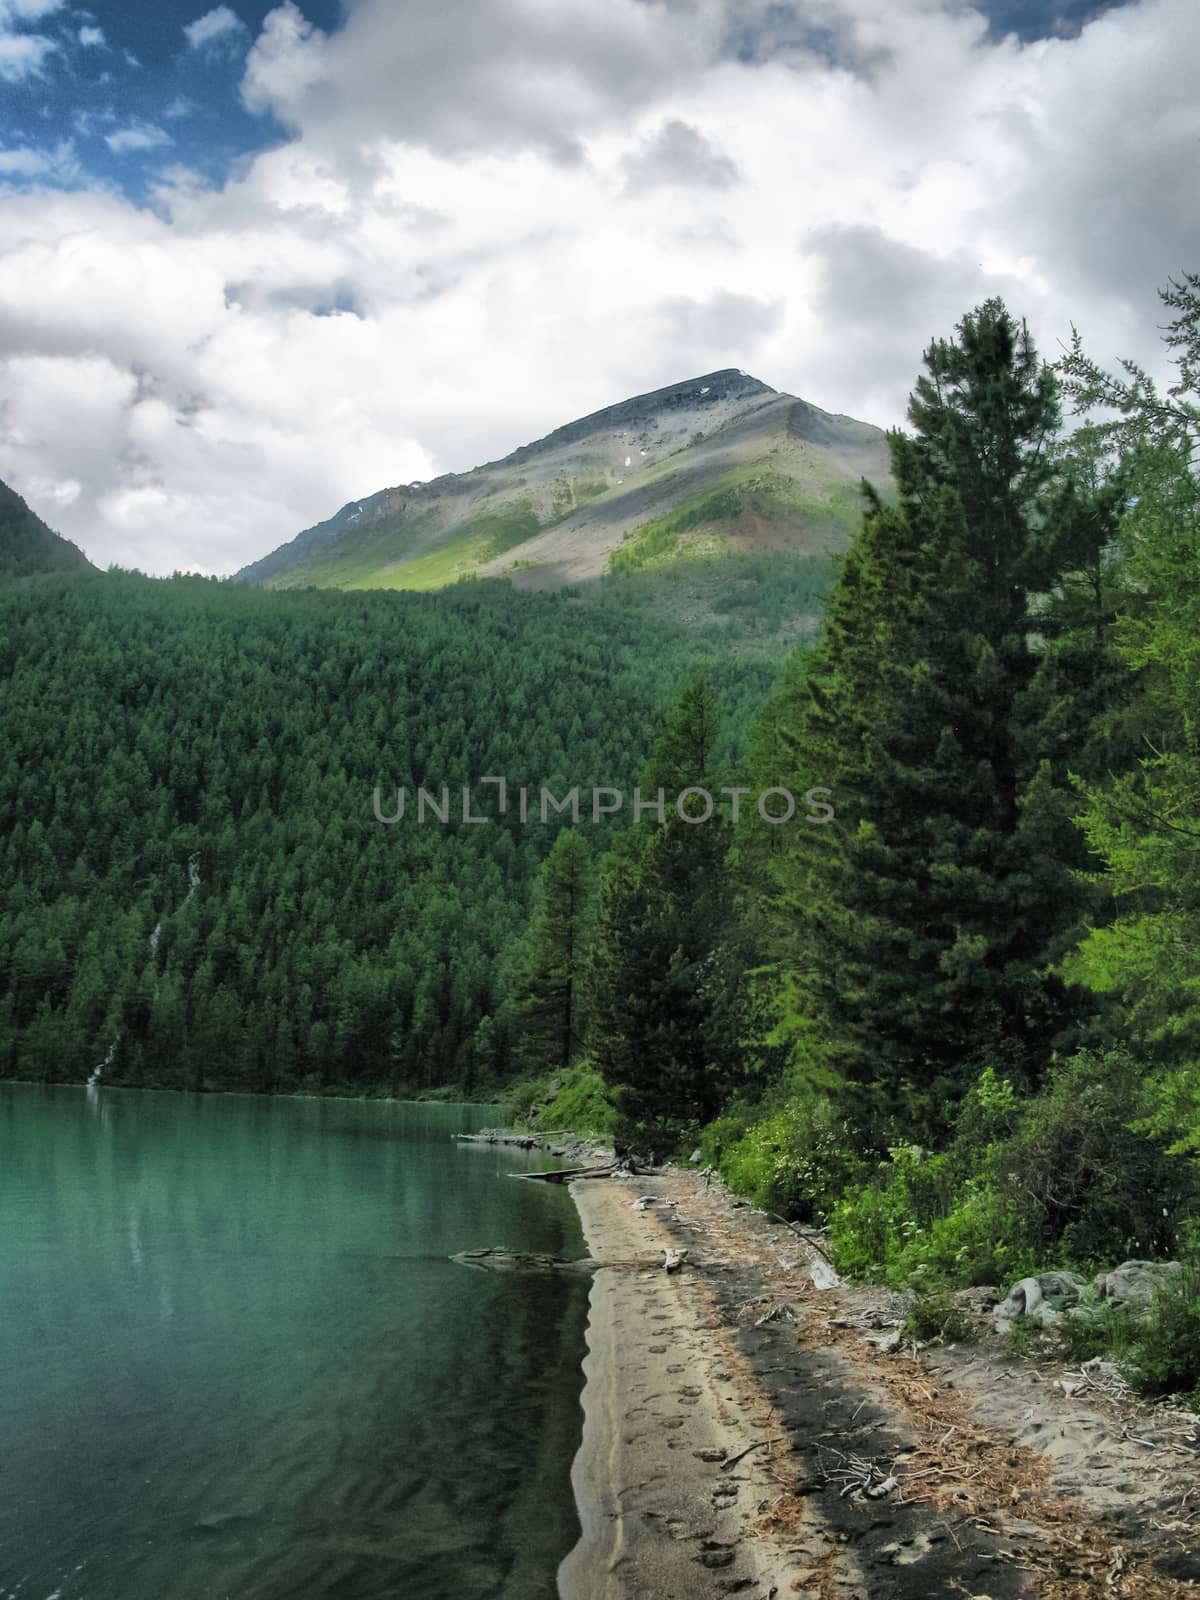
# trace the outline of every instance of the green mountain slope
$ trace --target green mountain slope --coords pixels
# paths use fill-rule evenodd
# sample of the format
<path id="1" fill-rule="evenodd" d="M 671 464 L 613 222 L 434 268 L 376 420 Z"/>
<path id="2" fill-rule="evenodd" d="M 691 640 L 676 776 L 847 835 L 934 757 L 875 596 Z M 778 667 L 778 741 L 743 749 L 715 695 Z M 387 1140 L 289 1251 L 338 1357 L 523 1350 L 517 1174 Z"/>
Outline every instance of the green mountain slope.
<path id="1" fill-rule="evenodd" d="M 572 423 L 494 463 L 464 473 L 385 490 L 349 506 L 237 574 L 242 580 L 278 587 L 435 589 L 467 576 L 505 576 L 522 589 L 553 589 L 630 571 L 665 573 L 715 559 L 782 553 L 812 557 L 845 547 L 859 516 L 858 482 L 865 475 L 884 487 L 889 482 L 885 436 L 877 428 L 825 412 L 731 368 L 639 396 Z"/>
<path id="2" fill-rule="evenodd" d="M 5 484 L 0 483 L 0 577 L 26 577 L 40 572 L 90 569 L 91 565 L 78 547 L 54 532 L 31 510 L 23 499 Z"/>
<path id="3" fill-rule="evenodd" d="M 773 652 L 739 644 L 740 629 L 682 630 L 619 602 L 584 605 L 571 593 L 515 595 L 504 582 L 462 584 L 446 594 L 271 592 L 211 580 L 86 573 L 0 588 L 0 1078 L 82 1081 L 104 1061 L 104 1081 L 179 1088 L 379 1090 L 487 1083 L 510 1069 L 505 993 L 538 869 L 566 816 L 538 816 L 538 793 L 617 784 L 631 794 L 670 701 L 691 671 L 704 666 L 728 713 L 722 759 L 733 760 L 779 663 Z M 452 802 L 446 823 L 419 820 L 417 786 L 437 795 L 445 784 Z M 372 797 L 378 784 L 387 815 L 403 785 L 409 809 L 392 827 L 375 820 Z M 480 774 L 506 774 L 515 792 L 503 817 Z M 582 828 L 601 849 L 618 823 L 590 820 L 585 797 Z M 484 827 L 462 823 L 461 785 L 472 784 Z M 515 789 L 530 785 L 534 811 L 521 822 Z"/>

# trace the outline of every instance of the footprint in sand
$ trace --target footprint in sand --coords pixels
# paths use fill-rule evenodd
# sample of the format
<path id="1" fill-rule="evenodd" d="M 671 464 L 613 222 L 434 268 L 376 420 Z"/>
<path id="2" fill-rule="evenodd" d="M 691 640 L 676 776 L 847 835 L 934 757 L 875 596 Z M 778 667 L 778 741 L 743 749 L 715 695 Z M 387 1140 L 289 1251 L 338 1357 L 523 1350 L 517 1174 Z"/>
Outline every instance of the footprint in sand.
<path id="1" fill-rule="evenodd" d="M 708 1569 L 719 1569 L 731 1565 L 736 1558 L 736 1549 L 725 1547 L 703 1549 L 696 1560 Z"/>

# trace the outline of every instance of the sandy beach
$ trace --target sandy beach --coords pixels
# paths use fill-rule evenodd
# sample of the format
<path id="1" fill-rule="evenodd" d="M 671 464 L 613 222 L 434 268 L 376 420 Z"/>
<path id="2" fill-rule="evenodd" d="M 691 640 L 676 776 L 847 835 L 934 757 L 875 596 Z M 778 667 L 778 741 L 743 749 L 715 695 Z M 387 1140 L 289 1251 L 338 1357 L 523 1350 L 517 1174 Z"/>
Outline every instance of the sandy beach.
<path id="1" fill-rule="evenodd" d="M 740 1592 L 783 1593 L 789 1561 L 770 1539 L 750 1537 L 751 1523 L 780 1491 L 761 1444 L 770 1422 L 761 1396 L 727 1334 L 703 1275 L 693 1270 L 667 1275 L 660 1263 L 671 1236 L 653 1209 L 637 1212 L 630 1207 L 636 1192 L 623 1183 L 591 1181 L 572 1185 L 591 1253 L 597 1261 L 642 1258 L 648 1265 L 597 1270 L 591 1292 L 583 1441 L 572 1475 L 583 1526 L 581 1541 L 559 1570 L 563 1600 L 615 1600 Z"/>
<path id="2" fill-rule="evenodd" d="M 579 1181 L 571 1186 L 596 1269 L 591 1292 L 582 1443 L 571 1472 L 583 1534 L 558 1571 L 561 1600 L 661 1600 L 734 1594 L 838 1600 L 986 1600 L 1033 1595 L 1049 1600 L 1160 1600 L 1200 1593 L 1200 1534 L 1189 1508 L 1200 1495 L 1200 1454 L 1178 1413 L 1114 1410 L 1104 1395 L 1089 1397 L 986 1344 L 885 1355 L 876 1342 L 895 1321 L 896 1297 L 866 1287 L 817 1290 L 811 1275 L 812 1247 L 690 1171 L 648 1178 Z M 683 1270 L 670 1276 L 660 1266 L 667 1244 L 689 1251 Z M 632 1207 L 639 1194 L 656 1197 L 644 1212 Z"/>

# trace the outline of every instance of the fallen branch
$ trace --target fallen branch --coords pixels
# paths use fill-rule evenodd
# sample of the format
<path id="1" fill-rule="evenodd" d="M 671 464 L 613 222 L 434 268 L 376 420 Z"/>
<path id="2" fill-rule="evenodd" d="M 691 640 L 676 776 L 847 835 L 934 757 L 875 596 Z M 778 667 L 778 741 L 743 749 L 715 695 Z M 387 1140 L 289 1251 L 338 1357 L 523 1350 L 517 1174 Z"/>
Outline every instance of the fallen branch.
<path id="1" fill-rule="evenodd" d="M 754 1450 L 761 1447 L 773 1444 L 782 1440 L 782 1436 L 777 1436 L 772 1438 L 755 1441 L 736 1454 L 722 1462 L 720 1470 L 725 1471 L 729 1470 L 738 1462 Z"/>
<path id="2" fill-rule="evenodd" d="M 833 1266 L 832 1259 L 813 1233 L 798 1228 L 776 1213 L 765 1213 L 768 1217 L 781 1223 L 798 1237 L 810 1243 L 830 1266 Z"/>
<path id="3" fill-rule="evenodd" d="M 528 1180 L 562 1183 L 579 1179 L 599 1178 L 613 1176 L 617 1170 L 617 1163 L 613 1162 L 603 1166 L 584 1168 L 564 1169 L 553 1171 L 511 1173 L 507 1176 Z"/>

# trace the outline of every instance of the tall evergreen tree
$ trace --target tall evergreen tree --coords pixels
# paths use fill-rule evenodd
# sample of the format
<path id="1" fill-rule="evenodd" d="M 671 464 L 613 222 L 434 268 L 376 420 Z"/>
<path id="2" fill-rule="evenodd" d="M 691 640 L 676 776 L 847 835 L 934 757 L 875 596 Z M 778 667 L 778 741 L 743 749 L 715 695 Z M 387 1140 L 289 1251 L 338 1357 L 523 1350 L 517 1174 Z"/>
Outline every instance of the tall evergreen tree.
<path id="1" fill-rule="evenodd" d="M 1060 420 L 1054 378 L 1000 301 L 989 301 L 961 321 L 957 340 L 932 344 L 908 410 L 914 433 L 889 439 L 899 502 L 889 506 L 868 488 L 864 529 L 845 560 L 818 644 L 809 654 L 792 726 L 778 729 L 793 755 L 794 784 L 831 787 L 837 822 L 826 830 L 795 830 L 772 866 L 778 912 L 788 923 L 792 1027 L 801 1056 L 856 1083 L 865 1108 L 882 1118 L 897 1108 L 926 1125 L 977 1065 L 991 1062 L 1035 1078 L 1068 1014 L 1064 985 L 1047 970 L 1079 916 L 1068 815 L 1039 727 L 1031 594 L 1052 583 L 1057 533 L 1049 444 Z"/>
<path id="2" fill-rule="evenodd" d="M 715 696 L 701 677 L 687 686 L 659 741 L 641 786 L 646 799 L 663 792 L 663 821 L 649 816 L 622 838 L 602 877 L 592 963 L 590 1051 L 610 1088 L 618 1113 L 617 1140 L 653 1156 L 671 1152 L 717 1112 L 739 1073 L 738 950 L 733 898 L 726 864 L 731 824 L 715 806 L 721 775 L 713 761 L 720 715 Z M 702 796 L 678 797 L 694 785 L 714 795 L 713 814 L 699 821 L 707 806 Z"/>
<path id="3" fill-rule="evenodd" d="M 523 965 L 513 991 L 518 1057 L 526 1067 L 536 1071 L 569 1068 L 579 1053 L 584 1027 L 586 962 L 594 883 L 592 853 L 583 835 L 570 828 L 557 837 L 541 871 Z"/>
<path id="4" fill-rule="evenodd" d="M 1187 274 L 1159 294 L 1172 315 L 1163 338 L 1174 355 L 1176 377 L 1163 394 L 1136 364 L 1124 361 L 1125 379 L 1111 376 L 1084 354 L 1078 338 L 1064 365 L 1070 394 L 1086 414 L 1096 407 L 1117 413 L 1095 427 L 1114 447 L 1130 451 L 1126 485 L 1129 492 L 1119 538 L 1127 576 L 1115 637 L 1117 651 L 1139 685 L 1128 719 L 1138 735 L 1137 758 L 1088 786 L 1080 821 L 1087 840 L 1107 869 L 1104 882 L 1112 897 L 1111 916 L 1095 924 L 1067 965 L 1071 974 L 1120 1003 L 1124 1035 L 1162 1078 L 1162 1131 L 1200 1151 L 1200 850 L 1200 485 L 1195 471 L 1200 438 L 1200 274 Z"/>

